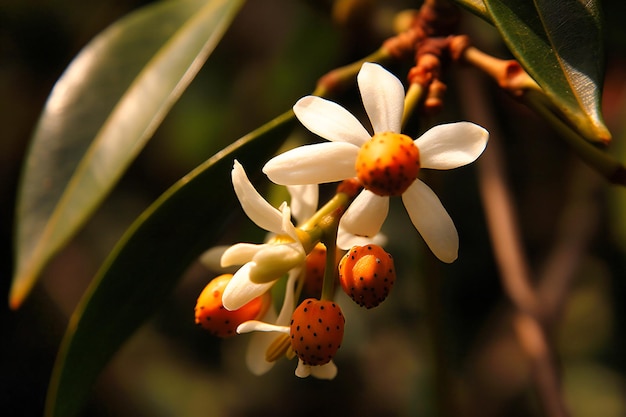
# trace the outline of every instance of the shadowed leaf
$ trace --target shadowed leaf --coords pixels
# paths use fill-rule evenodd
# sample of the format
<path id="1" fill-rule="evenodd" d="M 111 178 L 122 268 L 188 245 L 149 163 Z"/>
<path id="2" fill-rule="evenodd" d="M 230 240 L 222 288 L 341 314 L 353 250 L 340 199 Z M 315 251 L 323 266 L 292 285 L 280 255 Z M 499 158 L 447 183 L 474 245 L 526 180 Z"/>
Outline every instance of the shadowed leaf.
<path id="1" fill-rule="evenodd" d="M 485 20 L 491 23 L 491 20 L 485 4 L 483 0 L 454 0 L 454 2 L 475 14 Z"/>
<path id="2" fill-rule="evenodd" d="M 157 309 L 170 294 L 184 271 L 202 252 L 214 244 L 236 214 L 241 213 L 230 180 L 230 174 L 234 159 L 239 160 L 249 172 L 257 172 L 285 138 L 295 119 L 290 111 L 241 139 L 217 154 L 175 184 L 144 212 L 124 235 L 102 267 L 72 316 L 58 356 L 48 394 L 46 417 L 69 417 L 76 415 L 100 372 L 126 339 Z"/>

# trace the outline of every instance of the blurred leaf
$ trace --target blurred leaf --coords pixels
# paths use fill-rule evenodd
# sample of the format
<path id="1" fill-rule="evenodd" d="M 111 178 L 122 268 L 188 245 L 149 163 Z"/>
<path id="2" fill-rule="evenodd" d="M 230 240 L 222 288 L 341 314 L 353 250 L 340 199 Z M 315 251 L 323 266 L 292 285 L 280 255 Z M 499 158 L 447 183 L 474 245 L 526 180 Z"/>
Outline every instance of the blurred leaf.
<path id="1" fill-rule="evenodd" d="M 16 247 L 16 267 L 10 297 L 10 305 L 15 308 L 23 302 L 46 263 L 77 231 L 101 202 L 145 144 L 173 104 L 192 80 L 231 22 L 244 0 L 179 0 L 155 3 L 138 10 L 115 23 L 90 42 L 69 66 L 52 91 L 36 129 L 24 169 L 17 210 Z"/>
<path id="2" fill-rule="evenodd" d="M 292 125 L 294 114 L 290 111 L 244 137 L 217 154 L 176 183 L 143 213 L 124 235 L 105 263 L 72 316 L 58 356 L 48 394 L 46 417 L 71 417 L 77 413 L 101 370 L 121 345 L 168 297 L 184 271 L 202 252 L 216 243 L 220 235 L 241 211 L 231 185 L 230 174 L 234 159 L 238 159 L 250 173 L 258 172 L 267 158 L 274 152 L 285 138 Z"/>
<path id="3" fill-rule="evenodd" d="M 546 94 L 574 128 L 590 141 L 606 143 L 610 141 L 611 135 L 604 123 L 601 113 L 600 100 L 604 70 L 603 48 L 601 33 L 601 18 L 597 1 L 561 0 L 563 1 L 539 0 L 532 2 L 526 0 L 485 0 L 488 12 L 512 53 L 543 89 Z"/>
<path id="4" fill-rule="evenodd" d="M 453 0 L 454 2 L 470 11 L 471 12 L 489 22 L 492 22 L 488 12 L 485 4 L 483 0 Z"/>

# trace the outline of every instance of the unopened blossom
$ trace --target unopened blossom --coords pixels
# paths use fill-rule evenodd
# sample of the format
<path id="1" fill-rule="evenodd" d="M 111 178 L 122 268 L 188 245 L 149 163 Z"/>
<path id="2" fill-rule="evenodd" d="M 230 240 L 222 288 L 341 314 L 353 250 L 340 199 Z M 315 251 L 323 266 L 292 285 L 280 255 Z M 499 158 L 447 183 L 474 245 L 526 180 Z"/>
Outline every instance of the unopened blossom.
<path id="1" fill-rule="evenodd" d="M 292 215 L 299 224 L 303 223 L 311 217 L 315 212 L 317 208 L 319 195 L 318 186 L 313 184 L 301 185 L 287 186 L 290 196 L 290 207 Z M 199 261 L 210 270 L 224 273 L 235 272 L 241 264 L 228 267 L 223 267 L 221 261 L 222 255 L 231 247 L 227 245 L 218 245 L 207 250 L 200 256 Z M 246 173 L 237 168 L 237 173 L 232 173 L 238 178 L 237 181 L 241 180 L 248 181 L 241 175 Z M 269 232 L 267 235 L 266 242 L 275 237 L 275 233 Z"/>
<path id="2" fill-rule="evenodd" d="M 451 218 L 432 189 L 417 178 L 420 168 L 427 168 L 445 170 L 460 167 L 473 162 L 485 149 L 489 133 L 480 126 L 467 122 L 450 123 L 433 127 L 415 141 L 400 133 L 404 102 L 404 89 L 402 83 L 392 74 L 377 64 L 364 63 L 358 75 L 357 80 L 363 103 L 373 129 L 373 135 L 347 110 L 338 104 L 316 96 L 308 96 L 298 100 L 293 109 L 300 122 L 311 131 L 330 142 L 302 146 L 279 155 L 268 162 L 263 170 L 274 183 L 286 185 L 327 183 L 357 177 L 365 189 L 356 197 L 340 221 L 338 245 L 344 249 L 363 244 L 378 233 L 388 213 L 390 196 L 400 195 L 412 222 L 434 254 L 443 262 L 453 262 L 458 256 L 458 234 Z"/>
<path id="3" fill-rule="evenodd" d="M 303 265 L 306 254 L 304 247 L 299 239 L 294 225 L 291 220 L 291 209 L 285 202 L 277 210 L 259 194 L 249 180 L 243 168 L 239 162 L 235 161 L 232 173 L 232 180 L 234 189 L 244 211 L 255 224 L 274 235 L 268 243 L 260 244 L 240 243 L 232 246 L 225 250 L 221 257 L 221 266 L 243 265 L 235 274 L 224 291 L 223 298 L 224 307 L 230 310 L 236 310 L 258 296 L 269 290 L 279 278 L 286 274 L 292 269 Z M 303 201 L 297 201 L 304 210 L 309 212 L 312 199 L 317 203 L 317 195 L 312 196 L 309 192 Z"/>

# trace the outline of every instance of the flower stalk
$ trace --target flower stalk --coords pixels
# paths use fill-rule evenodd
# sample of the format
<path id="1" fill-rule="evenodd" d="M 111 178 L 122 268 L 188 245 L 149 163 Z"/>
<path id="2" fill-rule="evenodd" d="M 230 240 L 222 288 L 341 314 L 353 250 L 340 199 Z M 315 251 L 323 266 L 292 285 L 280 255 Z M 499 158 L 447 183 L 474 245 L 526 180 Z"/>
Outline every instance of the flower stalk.
<path id="1" fill-rule="evenodd" d="M 404 110 L 402 116 L 402 120 L 401 125 L 403 130 L 406 127 L 407 123 L 411 116 L 418 107 L 421 102 L 423 98 L 425 89 L 418 83 L 411 83 L 408 88 L 406 93 Z"/>
<path id="2" fill-rule="evenodd" d="M 323 282 L 322 287 L 321 300 L 333 300 L 335 293 L 335 284 L 337 272 L 336 264 L 336 256 L 337 250 L 336 245 L 338 228 L 340 215 L 339 214 L 339 210 L 336 210 L 334 215 L 325 216 L 324 227 L 324 233 L 322 242 L 326 247 L 326 258 Z"/>
<path id="3" fill-rule="evenodd" d="M 327 217 L 340 215 L 340 211 L 345 211 L 352 197 L 344 192 L 338 192 L 308 220 L 299 228 L 312 236 L 316 236 L 317 238 L 315 243 L 319 242 L 322 238 L 321 234 L 324 230 L 315 230 L 320 228 L 322 223 L 325 222 Z"/>
<path id="4" fill-rule="evenodd" d="M 362 59 L 341 67 L 332 70 L 321 77 L 318 81 L 315 89 L 312 94 L 321 97 L 328 97 L 338 93 L 347 87 L 353 85 L 354 79 L 362 67 L 363 63 L 368 62 L 386 63 L 392 60 L 392 56 L 388 49 L 382 47 L 371 54 Z"/>

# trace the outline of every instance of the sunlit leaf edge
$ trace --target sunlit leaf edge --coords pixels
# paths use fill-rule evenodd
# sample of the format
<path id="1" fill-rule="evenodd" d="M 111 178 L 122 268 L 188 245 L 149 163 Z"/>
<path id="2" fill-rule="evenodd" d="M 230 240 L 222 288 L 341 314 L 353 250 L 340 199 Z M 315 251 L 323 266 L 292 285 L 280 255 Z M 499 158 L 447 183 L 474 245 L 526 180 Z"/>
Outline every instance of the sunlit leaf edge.
<path id="1" fill-rule="evenodd" d="M 453 0 L 456 4 L 460 6 L 489 23 L 493 24 L 490 16 L 485 4 L 483 0 Z"/>
<path id="2" fill-rule="evenodd" d="M 511 19 L 511 15 L 503 14 L 503 0 L 488 0 L 484 3 L 495 27 L 500 33 L 506 45 L 523 67 L 541 86 L 552 104 L 569 123 L 573 127 L 584 137 L 591 142 L 607 143 L 610 139 L 611 135 L 601 118 L 594 119 L 580 104 L 579 99 L 575 94 L 585 94 L 581 92 L 574 93 L 572 87 L 564 73 L 552 45 L 547 41 L 548 37 L 533 3 L 524 3 L 524 7 L 533 7 L 533 13 L 537 15 L 537 22 L 543 32 L 536 35 L 534 44 L 541 48 L 530 48 L 532 42 L 522 42 L 520 37 L 522 33 L 531 34 L 535 31 L 529 26 L 530 22 L 524 22 L 516 17 Z M 536 66 L 528 53 L 532 54 L 541 53 L 543 58 L 536 60 L 541 69 Z M 595 114 L 602 115 L 599 107 Z M 518 24 L 512 24 L 511 20 L 515 20 Z M 545 36 L 544 40 L 539 39 L 541 35 Z"/>
<path id="3" fill-rule="evenodd" d="M 604 122 L 601 107 L 601 97 L 604 78 L 604 46 L 602 38 L 602 16 L 599 1 L 593 0 L 582 2 L 575 0 L 556 2 L 549 0 L 534 0 L 534 4 L 556 58 L 562 69 L 563 74 L 571 86 L 579 106 L 583 110 L 581 114 L 572 114 L 569 118 L 578 126 L 583 126 L 580 130 L 586 138 L 592 142 L 609 143 L 611 135 Z M 581 45 L 587 45 L 583 59 L 575 57 L 577 51 L 581 50 Z M 569 13 L 564 20 L 564 8 Z M 570 28 L 565 33 L 563 28 Z M 569 60 L 577 62 L 572 64 Z M 563 112 L 567 111 L 562 107 Z"/>
<path id="4" fill-rule="evenodd" d="M 84 224 L 110 191 L 132 161 L 147 142 L 172 106 L 189 84 L 216 45 L 242 4 L 244 0 L 226 0 L 222 18 L 215 27 L 212 35 L 206 40 L 196 56 L 191 59 L 187 68 L 145 127 L 138 138 L 137 143 L 126 155 L 126 159 L 120 163 L 117 172 L 109 178 L 109 182 L 103 188 L 87 187 L 94 190 L 94 196 L 90 203 L 83 207 L 82 214 L 72 213 L 70 224 L 62 228 L 54 227 L 55 221 L 64 211 L 68 204 L 69 192 L 76 187 L 77 176 L 89 168 L 89 162 L 84 159 L 91 154 L 103 131 L 98 134 L 66 186 L 50 216 L 49 216 L 34 248 L 30 253 L 24 255 L 19 230 L 20 225 L 25 221 L 21 207 L 23 203 L 22 198 L 18 198 L 16 238 L 16 268 L 9 296 L 9 303 L 12 308 L 18 308 L 34 285 L 40 272 L 50 260 Z M 161 6 L 161 2 L 144 7 L 139 13 L 144 12 L 148 7 Z M 24 186 L 24 173 L 20 189 Z M 139 76 L 146 77 L 145 70 Z M 211 2 L 207 2 L 206 7 L 210 7 Z M 105 124 L 110 123 L 108 118 Z M 176 3 L 169 1 L 170 5 Z M 51 240 L 46 238 L 52 236 Z M 133 88 L 134 83 L 129 88 Z"/>
<path id="5" fill-rule="evenodd" d="M 293 113 L 289 111 L 234 143 L 208 160 L 169 189 L 136 220 L 119 242 L 97 275 L 72 316 L 57 358 L 50 383 L 46 407 L 46 417 L 70 417 L 77 413 L 101 370 L 124 342 L 160 305 L 169 295 L 184 271 L 201 253 L 216 242 L 220 234 L 240 210 L 235 209 L 238 204 L 230 183 L 230 173 L 234 159 L 238 159 L 251 173 L 258 172 L 265 160 L 264 156 L 269 157 L 286 138 L 294 120 Z"/>

